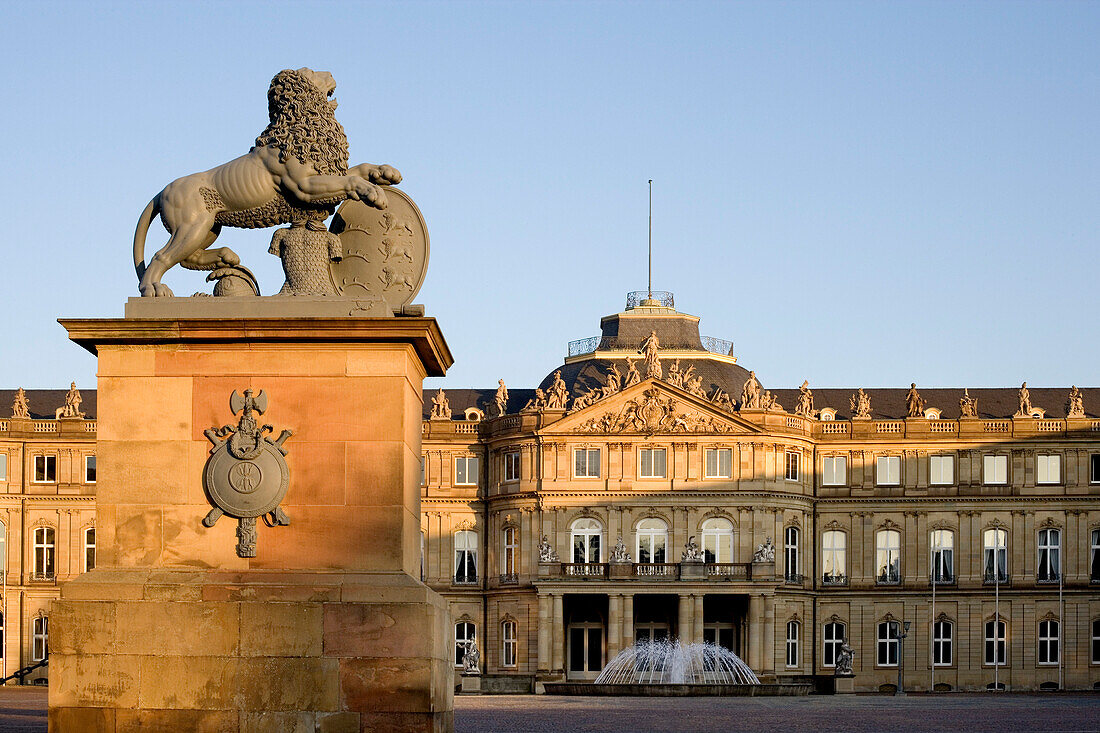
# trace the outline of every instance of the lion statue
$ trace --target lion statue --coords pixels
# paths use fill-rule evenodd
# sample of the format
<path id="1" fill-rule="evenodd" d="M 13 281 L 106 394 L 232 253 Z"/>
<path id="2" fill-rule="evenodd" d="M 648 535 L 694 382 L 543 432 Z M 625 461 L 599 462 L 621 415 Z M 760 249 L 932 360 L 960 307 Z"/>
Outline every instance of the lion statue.
<path id="1" fill-rule="evenodd" d="M 331 73 L 302 69 L 281 71 L 273 78 L 268 91 L 269 123 L 247 154 L 207 171 L 175 179 L 149 202 L 139 219 L 134 238 L 134 258 L 141 296 L 172 296 L 172 291 L 160 281 L 166 272 L 177 263 L 191 270 L 210 270 L 238 265 L 241 259 L 229 248 L 210 249 L 223 227 L 256 228 L 328 218 L 338 204 L 350 197 L 382 210 L 388 204 L 382 186 L 399 183 L 402 175 L 391 166 L 364 164 L 348 169 L 348 145 L 345 132 L 335 117 L 336 101 L 332 98 L 336 85 Z M 144 246 L 150 223 L 158 214 L 170 235 L 168 242 L 145 265 Z"/>

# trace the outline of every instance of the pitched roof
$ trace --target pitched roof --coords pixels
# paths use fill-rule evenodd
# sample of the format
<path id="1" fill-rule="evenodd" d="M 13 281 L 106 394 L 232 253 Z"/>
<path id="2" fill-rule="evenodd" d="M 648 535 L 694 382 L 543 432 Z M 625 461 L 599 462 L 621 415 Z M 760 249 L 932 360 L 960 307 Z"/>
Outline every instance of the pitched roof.
<path id="1" fill-rule="evenodd" d="M 37 419 L 54 419 L 57 409 L 65 405 L 68 389 L 30 389 L 25 390 L 29 406 L 29 411 L 32 418 Z M 96 419 L 97 389 L 80 389 L 82 400 L 80 410 L 85 413 L 86 419 Z M 12 407 L 17 389 L 0 390 L 0 419 L 8 419 L 11 415 Z"/>

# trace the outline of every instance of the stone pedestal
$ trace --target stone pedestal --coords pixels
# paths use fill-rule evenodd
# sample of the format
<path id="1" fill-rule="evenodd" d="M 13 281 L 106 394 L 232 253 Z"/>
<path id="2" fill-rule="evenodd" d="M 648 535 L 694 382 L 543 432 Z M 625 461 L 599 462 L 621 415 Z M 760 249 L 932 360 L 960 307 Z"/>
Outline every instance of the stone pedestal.
<path id="1" fill-rule="evenodd" d="M 461 682 L 460 691 L 464 694 L 480 694 L 481 690 L 481 675 L 478 673 L 463 673 L 461 676 Z"/>
<path id="2" fill-rule="evenodd" d="M 680 563 L 680 575 L 681 579 L 702 579 L 706 577 L 706 568 L 703 560 L 685 560 Z"/>
<path id="3" fill-rule="evenodd" d="M 835 694 L 854 694 L 854 676 L 850 675 L 838 675 L 834 677 L 834 688 Z"/>
<path id="4" fill-rule="evenodd" d="M 611 561 L 608 566 L 608 576 L 612 579 L 620 579 L 633 577 L 633 563 L 628 561 L 626 562 L 619 562 Z"/>
<path id="5" fill-rule="evenodd" d="M 447 731 L 453 727 L 453 690 L 447 602 L 419 582 L 419 476 L 422 379 L 427 375 L 442 375 L 452 358 L 433 318 L 140 318 L 63 321 L 72 339 L 99 355 L 96 536 L 100 543 L 98 568 L 64 585 L 51 613 L 50 731 L 183 730 L 252 731 Z M 291 517 L 289 527 L 258 524 L 255 558 L 237 557 L 236 521 L 225 516 L 210 529 L 201 524 L 210 508 L 201 481 L 209 446 L 204 429 L 234 423 L 228 395 L 248 389 L 267 394 L 268 408 L 258 422 L 295 431 L 285 445 L 291 481 L 281 508 Z"/>

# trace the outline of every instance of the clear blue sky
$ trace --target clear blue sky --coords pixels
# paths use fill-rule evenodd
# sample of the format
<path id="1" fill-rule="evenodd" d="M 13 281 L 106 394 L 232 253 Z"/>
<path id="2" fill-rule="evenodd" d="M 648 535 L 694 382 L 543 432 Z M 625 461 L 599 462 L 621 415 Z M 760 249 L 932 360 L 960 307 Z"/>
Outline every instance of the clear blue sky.
<path id="1" fill-rule="evenodd" d="M 16 3 L 0 4 L 0 59 L 6 69 L 0 130 L 6 151 L 0 193 L 9 213 L 0 223 L 4 270 L 1 387 L 94 386 L 94 359 L 68 341 L 57 317 L 117 317 L 137 286 L 130 259 L 133 227 L 146 202 L 169 181 L 243 154 L 266 122 L 265 88 L 278 69 L 305 66 L 332 71 L 354 162 L 387 162 L 399 167 L 430 228 L 433 253 L 419 301 L 439 320 L 456 359 L 446 385 L 531 387 L 562 359 L 567 341 L 596 334 L 600 316 L 622 309 L 625 291 L 646 287 L 646 179 L 654 179 L 654 288 L 674 290 L 679 309 L 702 317 L 702 332 L 735 341 L 735 354 L 769 386 L 901 386 L 1100 385 L 1096 275 L 1100 267 L 1100 2 L 794 3 L 344 3 Z M 270 233 L 226 230 L 219 241 L 239 251 L 269 294 L 282 284 L 278 260 L 265 252 Z M 201 289 L 201 276 L 176 270 L 165 279 L 179 294 Z M 147 246 L 157 247 L 166 236 L 156 223 Z"/>

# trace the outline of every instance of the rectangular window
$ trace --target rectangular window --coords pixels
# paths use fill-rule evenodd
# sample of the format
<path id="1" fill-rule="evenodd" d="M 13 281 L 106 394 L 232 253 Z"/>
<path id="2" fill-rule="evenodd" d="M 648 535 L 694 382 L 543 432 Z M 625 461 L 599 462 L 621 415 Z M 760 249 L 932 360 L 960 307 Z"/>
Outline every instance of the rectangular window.
<path id="1" fill-rule="evenodd" d="M 50 580 L 54 578 L 55 570 L 55 533 L 52 527 L 39 527 L 34 530 L 33 536 L 34 540 L 34 557 L 33 576 L 39 580 Z"/>
<path id="2" fill-rule="evenodd" d="M 96 455 L 85 456 L 85 472 L 84 479 L 85 483 L 96 483 Z"/>
<path id="3" fill-rule="evenodd" d="M 877 651 L 877 666 L 898 666 L 898 623 L 893 621 L 878 622 Z"/>
<path id="4" fill-rule="evenodd" d="M 705 463 L 704 478 L 718 478 L 727 479 L 731 478 L 732 450 L 728 448 L 722 448 L 718 449 L 705 449 L 704 453 Z"/>
<path id="5" fill-rule="evenodd" d="M 838 530 L 829 530 L 822 533 L 823 583 L 827 585 L 836 585 L 846 583 L 846 533 Z"/>
<path id="6" fill-rule="evenodd" d="M 502 666 L 507 667 L 515 667 L 517 663 L 517 646 L 516 623 L 512 621 L 506 621 L 502 623 Z"/>
<path id="7" fill-rule="evenodd" d="M 50 455 L 36 455 L 34 458 L 34 483 L 56 483 L 56 470 L 57 460 L 56 456 Z"/>
<path id="8" fill-rule="evenodd" d="M 1055 620 L 1047 620 L 1039 622 L 1038 645 L 1038 664 L 1045 665 L 1054 665 L 1059 663 L 1059 622 Z"/>
<path id="9" fill-rule="evenodd" d="M 930 485 L 950 485 L 954 483 L 954 457 L 945 455 L 935 455 L 929 457 L 930 465 L 930 475 L 929 477 Z"/>
<path id="10" fill-rule="evenodd" d="M 823 646 L 822 663 L 824 667 L 835 667 L 837 653 L 845 638 L 845 625 L 840 622 L 832 622 L 824 624 L 823 635 Z"/>
<path id="11" fill-rule="evenodd" d="M 985 530 L 983 534 L 983 576 L 985 582 L 1002 583 L 1008 581 L 1007 566 L 1007 530 L 995 528 Z"/>
<path id="12" fill-rule="evenodd" d="M 420 486 L 425 486 L 427 476 L 426 471 L 426 467 L 427 459 L 426 455 L 422 455 L 420 459 Z"/>
<path id="13" fill-rule="evenodd" d="M 475 456 L 455 456 L 455 485 L 478 485 L 478 458 Z"/>
<path id="14" fill-rule="evenodd" d="M 662 448 L 644 448 L 640 450 L 640 473 L 639 478 L 652 478 L 661 479 L 666 478 L 666 449 Z"/>
<path id="15" fill-rule="evenodd" d="M 931 580 L 936 583 L 954 583 L 953 570 L 954 531 L 950 530 L 933 530 L 931 534 L 932 562 L 932 569 Z"/>
<path id="16" fill-rule="evenodd" d="M 827 486 L 842 486 L 846 484 L 846 456 L 826 456 L 823 458 L 822 471 L 822 485 Z"/>
<path id="17" fill-rule="evenodd" d="M 983 483 L 986 485 L 1002 485 L 1007 484 L 1007 456 L 1003 455 L 985 455 L 983 463 Z"/>
<path id="18" fill-rule="evenodd" d="M 785 579 L 789 582 L 799 583 L 803 581 L 800 573 L 799 552 L 799 528 L 793 526 L 785 528 L 784 535 Z"/>
<path id="19" fill-rule="evenodd" d="M 1100 529 L 1094 529 L 1091 531 L 1090 554 L 1090 581 L 1095 582 L 1100 581 Z"/>
<path id="20" fill-rule="evenodd" d="M 984 664 L 988 666 L 1002 666 L 1006 664 L 1006 623 L 1002 621 L 991 621 L 985 622 L 985 637 Z"/>
<path id="21" fill-rule="evenodd" d="M 455 565 L 454 582 L 462 584 L 472 584 L 477 582 L 477 535 L 475 531 L 463 530 L 454 533 L 454 543 Z"/>
<path id="22" fill-rule="evenodd" d="M 455 667 L 461 667 L 465 656 L 466 642 L 469 641 L 476 643 L 476 629 L 473 623 L 469 622 L 459 622 L 455 624 Z"/>
<path id="23" fill-rule="evenodd" d="M 800 478 L 799 468 L 800 454 L 794 451 L 786 451 L 786 471 L 785 478 L 789 481 L 798 481 Z"/>
<path id="24" fill-rule="evenodd" d="M 900 583 L 900 532 L 896 530 L 881 530 L 876 533 L 876 550 L 877 584 L 895 584 Z"/>
<path id="25" fill-rule="evenodd" d="M 574 478 L 599 478 L 601 466 L 601 451 L 597 448 L 580 448 L 574 450 Z"/>
<path id="26" fill-rule="evenodd" d="M 896 486 L 900 484 L 900 456 L 880 456 L 877 461 L 876 483 L 880 486 Z"/>
<path id="27" fill-rule="evenodd" d="M 949 621 L 938 621 L 933 624 L 933 662 L 935 666 L 950 666 L 952 663 L 953 624 Z"/>
<path id="28" fill-rule="evenodd" d="M 48 618 L 44 616 L 33 618 L 32 631 L 32 661 L 40 661 L 46 658 L 48 651 Z"/>
<path id="29" fill-rule="evenodd" d="M 1092 454 L 1090 457 L 1090 483 L 1095 484 L 1100 484 L 1100 454 Z"/>
<path id="30" fill-rule="evenodd" d="M 85 529 L 84 536 L 84 571 L 86 572 L 95 569 L 96 558 L 95 527 Z"/>
<path id="31" fill-rule="evenodd" d="M 1056 529 L 1044 529 L 1039 531 L 1037 546 L 1038 553 L 1037 572 L 1037 581 L 1042 582 L 1055 582 L 1059 579 L 1060 571 L 1060 531 Z"/>
<path id="32" fill-rule="evenodd" d="M 0 451 L 0 483 L 7 482 L 7 453 Z"/>
<path id="33" fill-rule="evenodd" d="M 1061 483 L 1061 456 L 1058 454 L 1041 454 L 1036 456 L 1036 480 L 1037 484 L 1057 484 Z"/>
<path id="34" fill-rule="evenodd" d="M 520 453 L 517 451 L 504 454 L 504 482 L 518 481 L 520 477 Z"/>
<path id="35" fill-rule="evenodd" d="M 1092 620 L 1091 659 L 1091 664 L 1100 664 L 1100 619 Z"/>
<path id="36" fill-rule="evenodd" d="M 503 559 L 502 570 L 505 575 L 510 576 L 515 575 L 516 571 L 517 533 L 515 527 L 508 527 L 503 530 Z"/>
<path id="37" fill-rule="evenodd" d="M 799 638 L 800 624 L 796 621 L 791 621 L 787 623 L 786 632 L 786 667 L 791 668 L 798 667 L 800 662 L 799 655 Z"/>

